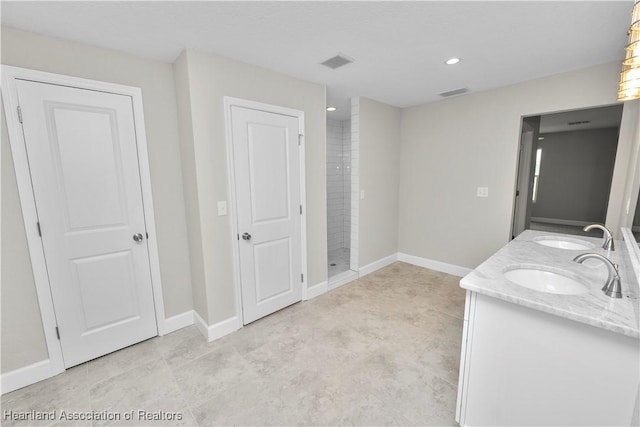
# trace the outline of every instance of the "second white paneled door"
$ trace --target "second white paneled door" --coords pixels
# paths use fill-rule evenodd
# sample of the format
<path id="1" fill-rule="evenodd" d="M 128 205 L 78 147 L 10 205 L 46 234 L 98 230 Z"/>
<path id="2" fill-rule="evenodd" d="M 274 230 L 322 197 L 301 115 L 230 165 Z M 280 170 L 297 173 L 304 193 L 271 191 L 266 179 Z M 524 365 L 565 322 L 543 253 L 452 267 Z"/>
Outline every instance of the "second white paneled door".
<path id="1" fill-rule="evenodd" d="M 238 248 L 242 299 L 243 321 L 246 324 L 301 300 L 302 294 L 301 198 L 299 143 L 299 121 L 297 117 L 231 105 L 231 117 L 235 195 L 237 210 Z"/>
<path id="2" fill-rule="evenodd" d="M 65 367 L 70 367 L 157 335 L 157 330 L 150 269 L 132 100 L 130 96 L 25 80 L 17 80 L 17 90 L 23 123 L 23 130 L 38 217 L 42 233 L 42 242 Z"/>

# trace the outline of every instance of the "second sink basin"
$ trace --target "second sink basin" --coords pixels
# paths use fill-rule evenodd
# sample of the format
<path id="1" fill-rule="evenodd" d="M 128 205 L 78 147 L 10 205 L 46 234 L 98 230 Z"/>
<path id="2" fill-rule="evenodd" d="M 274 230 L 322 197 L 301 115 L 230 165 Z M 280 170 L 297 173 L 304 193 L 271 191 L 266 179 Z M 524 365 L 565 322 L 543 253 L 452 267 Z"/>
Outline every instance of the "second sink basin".
<path id="1" fill-rule="evenodd" d="M 594 248 L 595 246 L 589 242 L 583 240 L 564 237 L 546 236 L 542 236 L 534 239 L 535 242 L 541 245 L 551 247 L 570 250 L 589 250 Z"/>
<path id="2" fill-rule="evenodd" d="M 538 291 L 547 293 L 563 295 L 577 295 L 587 293 L 589 289 L 575 278 L 570 277 L 570 273 L 562 273 L 543 266 L 515 266 L 506 268 L 503 274 L 507 280 L 517 285 Z"/>

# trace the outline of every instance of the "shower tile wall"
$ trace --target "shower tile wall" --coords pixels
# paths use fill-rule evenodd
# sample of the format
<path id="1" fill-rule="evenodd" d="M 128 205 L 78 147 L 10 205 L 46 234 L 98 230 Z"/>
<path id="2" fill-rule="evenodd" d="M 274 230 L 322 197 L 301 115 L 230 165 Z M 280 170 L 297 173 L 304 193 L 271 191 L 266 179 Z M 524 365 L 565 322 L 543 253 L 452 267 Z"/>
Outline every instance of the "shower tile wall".
<path id="1" fill-rule="evenodd" d="M 353 97 L 351 100 L 351 121 L 350 125 L 351 131 L 351 203 L 350 207 L 351 215 L 350 226 L 357 229 L 359 222 L 359 198 L 360 194 L 359 181 L 359 114 L 360 97 Z M 359 268 L 359 242 L 357 233 L 352 233 L 349 251 L 350 258 L 349 262 L 351 269 L 357 271 Z"/>
<path id="2" fill-rule="evenodd" d="M 350 244 L 350 234 L 351 214 L 350 210 L 351 192 L 351 172 L 350 168 L 351 152 L 351 130 L 350 121 L 327 120 L 327 173 L 328 227 L 328 251 L 332 252 L 341 249 L 348 249 Z"/>

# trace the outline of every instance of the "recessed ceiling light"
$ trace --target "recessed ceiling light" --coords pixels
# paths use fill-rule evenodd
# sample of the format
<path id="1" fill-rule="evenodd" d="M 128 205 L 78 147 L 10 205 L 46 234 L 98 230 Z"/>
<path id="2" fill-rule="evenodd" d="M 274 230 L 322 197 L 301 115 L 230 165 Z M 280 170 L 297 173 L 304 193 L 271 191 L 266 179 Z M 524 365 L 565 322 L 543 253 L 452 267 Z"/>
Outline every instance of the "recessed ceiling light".
<path id="1" fill-rule="evenodd" d="M 330 106 L 326 108 L 326 111 L 331 112 L 333 112 L 337 110 L 337 108 L 332 106 Z"/>
<path id="2" fill-rule="evenodd" d="M 461 60 L 461 58 L 454 57 L 445 61 L 445 64 L 449 65 L 453 65 L 459 63 Z"/>

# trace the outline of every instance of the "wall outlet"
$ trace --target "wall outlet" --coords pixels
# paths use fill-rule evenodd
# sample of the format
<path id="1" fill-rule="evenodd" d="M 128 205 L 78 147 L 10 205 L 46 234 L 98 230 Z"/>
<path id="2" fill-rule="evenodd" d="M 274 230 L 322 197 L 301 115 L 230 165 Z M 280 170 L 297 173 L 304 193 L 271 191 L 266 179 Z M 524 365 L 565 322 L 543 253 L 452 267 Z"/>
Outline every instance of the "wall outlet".
<path id="1" fill-rule="evenodd" d="M 488 197 L 489 190 L 488 187 L 478 187 L 477 190 L 477 197 Z"/>
<path id="2" fill-rule="evenodd" d="M 227 215 L 227 202 L 225 201 L 218 201 L 217 204 L 218 216 L 223 216 Z"/>

